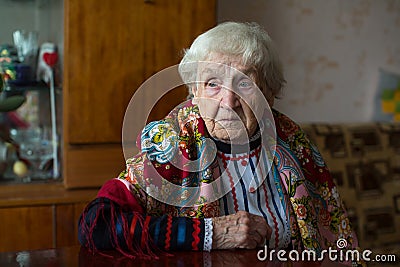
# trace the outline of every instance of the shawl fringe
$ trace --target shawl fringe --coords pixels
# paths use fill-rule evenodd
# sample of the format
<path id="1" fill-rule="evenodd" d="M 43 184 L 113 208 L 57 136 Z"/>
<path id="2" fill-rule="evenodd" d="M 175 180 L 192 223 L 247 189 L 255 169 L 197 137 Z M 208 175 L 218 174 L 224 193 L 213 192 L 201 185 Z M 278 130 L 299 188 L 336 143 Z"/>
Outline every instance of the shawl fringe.
<path id="1" fill-rule="evenodd" d="M 92 203 L 86 206 L 79 220 L 79 226 L 80 236 L 84 238 L 81 242 L 83 246 L 87 248 L 89 252 L 94 254 L 96 253 L 106 257 L 119 258 L 115 253 L 108 253 L 103 249 L 98 247 L 93 237 L 100 234 L 94 232 L 98 229 L 98 225 L 105 224 L 107 231 L 105 231 L 104 235 L 108 234 L 110 236 L 105 239 L 109 239 L 112 247 L 107 249 L 118 251 L 123 256 L 132 259 L 140 258 L 148 260 L 159 259 L 158 255 L 165 255 L 170 256 L 172 255 L 161 250 L 154 242 L 149 234 L 148 229 L 143 229 L 145 218 L 138 212 L 133 212 L 133 217 L 136 221 L 136 225 L 140 226 L 142 230 L 142 238 L 135 238 L 134 234 L 130 231 L 129 221 L 126 215 L 122 209 L 112 201 L 108 201 L 109 209 L 107 209 L 103 198 L 99 198 L 93 201 L 98 201 L 96 209 L 94 211 Z M 123 238 L 119 238 L 117 232 L 120 231 Z M 117 229 L 117 221 L 121 228 L 122 229 Z M 148 242 L 141 242 L 144 238 Z M 86 218 L 91 218 L 89 223 Z M 110 215 L 109 219 L 107 215 Z"/>

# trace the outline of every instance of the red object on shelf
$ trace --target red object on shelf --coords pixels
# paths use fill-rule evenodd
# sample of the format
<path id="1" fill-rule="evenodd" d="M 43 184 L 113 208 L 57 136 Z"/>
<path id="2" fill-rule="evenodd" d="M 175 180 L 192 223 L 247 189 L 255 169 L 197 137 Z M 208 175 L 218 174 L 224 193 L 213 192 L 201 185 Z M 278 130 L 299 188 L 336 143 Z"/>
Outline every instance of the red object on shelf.
<path id="1" fill-rule="evenodd" d="M 53 67 L 54 67 L 58 60 L 58 54 L 54 52 L 55 53 L 44 53 L 43 55 L 43 59 L 48 66 Z"/>

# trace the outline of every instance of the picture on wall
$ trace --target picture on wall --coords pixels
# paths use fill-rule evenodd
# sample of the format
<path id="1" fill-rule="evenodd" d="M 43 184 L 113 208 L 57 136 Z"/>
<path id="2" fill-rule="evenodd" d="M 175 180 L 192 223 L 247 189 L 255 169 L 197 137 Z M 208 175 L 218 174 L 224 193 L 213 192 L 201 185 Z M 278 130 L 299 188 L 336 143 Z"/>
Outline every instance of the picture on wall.
<path id="1" fill-rule="evenodd" d="M 379 78 L 375 97 L 374 120 L 380 122 L 400 122 L 400 73 L 396 73 L 388 70 L 380 69 L 379 72 Z"/>

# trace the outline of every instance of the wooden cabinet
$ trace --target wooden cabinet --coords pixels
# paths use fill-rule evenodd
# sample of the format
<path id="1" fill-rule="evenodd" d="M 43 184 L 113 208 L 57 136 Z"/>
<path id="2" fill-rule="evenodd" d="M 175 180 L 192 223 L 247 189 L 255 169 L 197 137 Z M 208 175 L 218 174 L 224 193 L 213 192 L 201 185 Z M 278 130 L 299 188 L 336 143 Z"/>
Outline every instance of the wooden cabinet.
<path id="1" fill-rule="evenodd" d="M 63 92 L 63 118 L 62 151 L 63 185 L 58 183 L 5 186 L 0 187 L 0 251 L 7 251 L 59 247 L 77 244 L 77 220 L 85 205 L 95 197 L 99 187 L 107 180 L 117 176 L 126 166 L 121 144 L 122 124 L 126 108 L 135 91 L 147 79 L 162 69 L 179 63 L 183 49 L 188 47 L 196 36 L 215 25 L 216 21 L 216 0 L 82 0 L 64 0 Z M 171 108 L 186 98 L 186 89 L 181 89 L 168 95 L 152 114 L 150 120 L 161 118 L 167 114 Z"/>
<path id="2" fill-rule="evenodd" d="M 40 206 L 38 207 L 0 208 L 0 215 L 1 220 L 0 229 L 0 251 L 8 251 L 25 250 L 35 248 L 48 248 L 53 247 L 53 211 L 51 206 Z"/>
<path id="3" fill-rule="evenodd" d="M 97 189 L 66 190 L 62 184 L 33 184 L 31 185 L 18 185 L 20 186 L 7 185 L 0 187 L 0 252 L 51 248 L 78 245 L 78 221 L 79 217 L 87 203 L 94 199 L 97 193 Z"/>
<path id="4" fill-rule="evenodd" d="M 30 250 L 35 249 L 44 249 L 56 247 L 62 247 L 74 245 L 79 245 L 78 238 L 78 220 L 80 215 L 86 204 L 87 203 L 72 203 L 70 204 L 60 204 L 20 207 L 0 208 L 0 216 L 1 220 L 0 229 L 0 252 L 6 251 Z"/>
<path id="5" fill-rule="evenodd" d="M 188 47 L 196 36 L 215 25 L 216 17 L 216 0 L 155 0 L 151 1 L 139 0 L 84 0 L 64 0 L 64 26 L 63 111 L 63 175 L 65 186 L 69 188 L 99 186 L 106 180 L 117 176 L 125 166 L 121 143 L 122 122 L 126 108 L 135 91 L 150 76 L 165 68 L 179 63 L 183 49 Z M 185 90 L 181 89 L 158 105 L 153 119 L 162 117 L 173 107 L 187 97 Z"/>
<path id="6" fill-rule="evenodd" d="M 54 236 L 54 240 L 56 247 L 62 247 L 79 244 L 77 237 L 78 235 L 78 222 L 79 218 L 87 203 L 74 203 L 70 204 L 60 204 L 55 206 L 55 220 L 54 224 L 55 226 Z"/>

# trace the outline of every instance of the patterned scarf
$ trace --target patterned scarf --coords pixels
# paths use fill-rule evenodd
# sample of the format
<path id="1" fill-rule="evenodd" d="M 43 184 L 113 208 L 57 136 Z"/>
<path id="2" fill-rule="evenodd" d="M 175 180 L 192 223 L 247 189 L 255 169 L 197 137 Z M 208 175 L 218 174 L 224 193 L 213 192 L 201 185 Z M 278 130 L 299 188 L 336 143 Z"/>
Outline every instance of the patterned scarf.
<path id="1" fill-rule="evenodd" d="M 127 161 L 127 169 L 118 177 L 128 181 L 134 185 L 136 197 L 149 215 L 159 215 L 168 214 L 174 216 L 183 216 L 195 218 L 206 218 L 220 216 L 219 201 L 207 198 L 221 188 L 207 186 L 220 177 L 221 172 L 213 150 L 207 141 L 211 140 L 197 106 L 188 101 L 175 108 L 165 119 L 148 124 L 144 129 L 138 146 L 142 152 Z M 347 243 L 347 248 L 355 248 L 358 244 L 356 236 L 350 227 L 349 219 L 329 172 L 318 150 L 310 141 L 300 127 L 283 114 L 273 110 L 273 118 L 275 122 L 277 139 L 276 150 L 273 156 L 273 169 L 277 174 L 283 187 L 290 221 L 292 247 L 296 249 L 309 249 L 319 251 L 330 246 L 335 247 L 338 239 L 344 239 Z M 194 163 L 200 171 L 193 171 Z"/>

